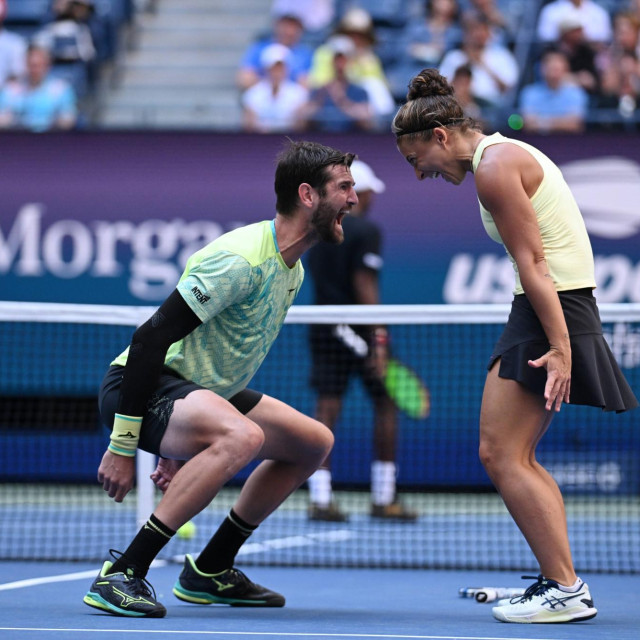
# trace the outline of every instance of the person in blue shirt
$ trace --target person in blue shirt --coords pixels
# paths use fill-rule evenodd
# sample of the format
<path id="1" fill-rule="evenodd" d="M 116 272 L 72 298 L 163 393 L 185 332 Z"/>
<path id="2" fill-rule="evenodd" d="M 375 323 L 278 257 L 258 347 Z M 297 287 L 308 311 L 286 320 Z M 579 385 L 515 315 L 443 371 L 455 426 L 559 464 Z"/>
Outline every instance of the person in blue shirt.
<path id="1" fill-rule="evenodd" d="M 304 28 L 299 18 L 293 15 L 279 15 L 274 22 L 271 34 L 258 39 L 250 45 L 243 55 L 237 75 L 236 82 L 239 89 L 244 91 L 266 76 L 261 60 L 262 53 L 269 46 L 275 43 L 285 46 L 290 50 L 288 58 L 288 79 L 306 85 L 307 76 L 310 70 L 313 52 L 310 47 L 301 42 L 304 32 Z"/>
<path id="2" fill-rule="evenodd" d="M 55 129 L 70 129 L 75 126 L 77 119 L 76 97 L 72 88 L 65 80 L 50 77 L 51 57 L 46 49 L 31 45 L 27 53 L 27 77 L 23 81 L 18 80 L 8 83 L 0 94 L 0 128 L 9 128 L 26 129 L 39 132 Z"/>
<path id="3" fill-rule="evenodd" d="M 587 92 L 581 87 L 571 82 L 568 58 L 563 52 L 550 48 L 542 56 L 540 69 L 541 80 L 524 87 L 521 93 L 519 105 L 524 122 L 524 131 L 538 133 L 579 133 L 584 129 L 589 99 Z"/>
<path id="4" fill-rule="evenodd" d="M 375 129 L 376 119 L 366 88 L 349 80 L 347 70 L 349 62 L 355 51 L 355 46 L 350 37 L 343 35 L 335 35 L 327 41 L 326 46 L 332 53 L 334 73 L 332 79 L 311 92 L 308 104 L 301 111 L 301 118 L 310 130 L 337 133 Z"/>

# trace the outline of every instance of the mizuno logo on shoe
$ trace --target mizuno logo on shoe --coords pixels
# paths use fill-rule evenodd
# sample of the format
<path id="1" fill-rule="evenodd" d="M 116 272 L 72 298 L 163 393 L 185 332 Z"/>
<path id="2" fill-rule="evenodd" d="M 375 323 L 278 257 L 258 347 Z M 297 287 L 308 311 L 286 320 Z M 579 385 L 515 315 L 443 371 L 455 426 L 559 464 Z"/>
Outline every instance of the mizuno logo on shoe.
<path id="1" fill-rule="evenodd" d="M 219 591 L 223 591 L 230 588 L 234 587 L 234 584 L 230 583 L 223 583 L 219 581 L 212 577 L 212 580 L 216 585 Z"/>
<path id="2" fill-rule="evenodd" d="M 123 609 L 135 604 L 143 603 L 152 606 L 155 604 L 147 600 L 141 596 L 134 598 L 114 587 L 112 587 L 112 591 L 116 594 L 122 598 L 120 605 Z"/>

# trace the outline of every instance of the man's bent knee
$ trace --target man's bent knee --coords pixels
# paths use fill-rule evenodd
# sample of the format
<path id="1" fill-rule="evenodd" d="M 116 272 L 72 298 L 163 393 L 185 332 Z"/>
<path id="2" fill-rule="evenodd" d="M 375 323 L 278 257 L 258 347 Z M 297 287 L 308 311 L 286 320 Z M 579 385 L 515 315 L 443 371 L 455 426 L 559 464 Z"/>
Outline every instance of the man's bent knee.
<path id="1" fill-rule="evenodd" d="M 225 439 L 233 442 L 235 446 L 241 450 L 252 454 L 252 458 L 256 457 L 259 452 L 264 445 L 265 437 L 263 430 L 256 424 L 248 419 L 244 419 L 238 424 L 231 425 L 226 434 Z"/>
<path id="2" fill-rule="evenodd" d="M 333 447 L 335 439 L 334 435 L 331 430 L 319 421 L 314 421 L 315 427 L 315 435 L 314 439 L 315 443 L 314 447 L 316 458 L 317 456 L 322 462 L 331 451 Z"/>

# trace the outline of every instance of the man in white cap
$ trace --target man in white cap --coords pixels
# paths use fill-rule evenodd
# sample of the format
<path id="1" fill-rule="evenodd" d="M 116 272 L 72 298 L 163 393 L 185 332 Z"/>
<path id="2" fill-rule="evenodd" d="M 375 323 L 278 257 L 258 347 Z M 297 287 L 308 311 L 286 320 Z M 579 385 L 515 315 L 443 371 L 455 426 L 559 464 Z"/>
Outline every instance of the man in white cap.
<path id="1" fill-rule="evenodd" d="M 295 130 L 299 126 L 298 115 L 308 99 L 308 91 L 303 85 L 289 78 L 288 66 L 292 51 L 280 43 L 272 43 L 264 48 L 260 56 L 260 63 L 266 75 L 255 84 L 245 91 L 241 98 L 243 113 L 243 129 L 248 132 L 269 133 Z"/>
<path id="2" fill-rule="evenodd" d="M 375 455 L 371 467 L 371 516 L 379 519 L 413 521 L 418 516 L 397 500 L 395 452 L 397 421 L 397 411 L 382 382 L 388 356 L 388 335 L 384 326 L 312 325 L 310 332 L 311 351 L 313 360 L 311 384 L 317 394 L 316 419 L 333 430 L 341 412 L 343 397 L 352 376 L 359 376 L 374 406 L 373 450 Z M 351 169 L 359 202 L 343 220 L 345 242 L 339 246 L 316 246 L 308 252 L 308 268 L 314 284 L 314 303 L 319 304 L 376 304 L 380 303 L 379 276 L 383 263 L 381 255 L 381 233 L 379 227 L 366 217 L 376 195 L 384 191 L 385 185 L 365 162 L 354 160 Z M 310 496 L 309 519 L 314 520 L 340 522 L 348 519 L 333 499 L 330 461 L 328 457 L 308 481 Z"/>

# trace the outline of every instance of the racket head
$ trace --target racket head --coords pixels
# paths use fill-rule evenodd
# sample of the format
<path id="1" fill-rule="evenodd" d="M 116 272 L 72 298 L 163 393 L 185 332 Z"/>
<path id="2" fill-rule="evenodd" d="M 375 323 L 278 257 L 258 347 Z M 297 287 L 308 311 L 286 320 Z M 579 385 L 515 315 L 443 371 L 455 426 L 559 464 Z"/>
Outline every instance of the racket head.
<path id="1" fill-rule="evenodd" d="M 430 414 L 430 396 L 427 388 L 415 372 L 395 358 L 389 358 L 384 382 L 387 392 L 400 411 L 415 419 L 424 419 Z"/>

